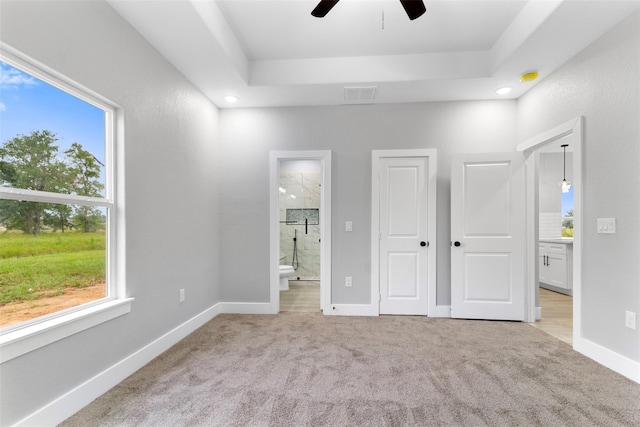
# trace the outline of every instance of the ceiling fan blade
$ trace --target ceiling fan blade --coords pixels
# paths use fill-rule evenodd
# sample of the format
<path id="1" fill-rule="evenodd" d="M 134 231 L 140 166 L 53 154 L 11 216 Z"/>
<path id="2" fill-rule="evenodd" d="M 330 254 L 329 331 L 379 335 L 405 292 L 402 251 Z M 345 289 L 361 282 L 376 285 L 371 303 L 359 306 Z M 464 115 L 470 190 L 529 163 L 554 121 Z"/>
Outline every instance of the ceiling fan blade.
<path id="1" fill-rule="evenodd" d="M 312 16 L 317 17 L 325 17 L 328 12 L 337 4 L 339 0 L 321 0 L 311 13 Z"/>
<path id="2" fill-rule="evenodd" d="M 400 1 L 406 12 L 410 20 L 413 20 L 419 17 L 426 12 L 426 8 L 422 0 L 400 0 Z"/>

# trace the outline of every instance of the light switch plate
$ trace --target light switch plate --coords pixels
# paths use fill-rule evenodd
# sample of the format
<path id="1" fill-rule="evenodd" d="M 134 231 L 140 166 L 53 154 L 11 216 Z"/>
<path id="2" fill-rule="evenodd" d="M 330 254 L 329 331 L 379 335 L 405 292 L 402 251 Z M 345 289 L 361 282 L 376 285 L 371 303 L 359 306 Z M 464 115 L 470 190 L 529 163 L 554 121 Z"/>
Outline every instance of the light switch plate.
<path id="1" fill-rule="evenodd" d="M 349 232 L 352 231 L 352 221 L 346 221 L 345 226 L 345 231 Z"/>
<path id="2" fill-rule="evenodd" d="M 615 218 L 597 218 L 597 232 L 600 234 L 616 234 L 616 222 Z"/>

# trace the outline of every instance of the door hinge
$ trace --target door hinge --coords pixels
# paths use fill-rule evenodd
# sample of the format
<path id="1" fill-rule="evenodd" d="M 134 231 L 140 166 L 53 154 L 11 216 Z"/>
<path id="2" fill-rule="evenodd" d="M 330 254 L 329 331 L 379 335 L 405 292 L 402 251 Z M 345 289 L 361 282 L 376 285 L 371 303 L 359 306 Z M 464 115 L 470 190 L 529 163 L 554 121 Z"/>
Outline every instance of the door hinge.
<path id="1" fill-rule="evenodd" d="M 381 302 L 381 294 L 379 294 L 379 301 L 377 302 Z"/>
<path id="2" fill-rule="evenodd" d="M 378 240 L 381 240 L 382 236 L 382 234 L 383 233 L 379 232 Z"/>

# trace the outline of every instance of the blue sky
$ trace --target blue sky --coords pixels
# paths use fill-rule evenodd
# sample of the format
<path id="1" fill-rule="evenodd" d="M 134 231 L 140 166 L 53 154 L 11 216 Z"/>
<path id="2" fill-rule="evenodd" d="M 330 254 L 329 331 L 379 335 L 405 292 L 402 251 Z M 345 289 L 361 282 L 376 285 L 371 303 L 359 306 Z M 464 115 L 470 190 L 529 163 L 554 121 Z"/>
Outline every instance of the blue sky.
<path id="1" fill-rule="evenodd" d="M 50 130 L 58 136 L 59 153 L 63 153 L 74 142 L 80 143 L 84 149 L 90 151 L 100 162 L 104 163 L 104 112 L 100 109 L 17 69 L 5 63 L 0 60 L 0 144 L 21 134 L 28 135 L 37 130 Z"/>
<path id="2" fill-rule="evenodd" d="M 574 208 L 574 186 L 572 185 L 569 192 L 567 193 L 561 193 L 562 197 L 562 215 L 566 217 L 567 211 L 575 209 Z"/>

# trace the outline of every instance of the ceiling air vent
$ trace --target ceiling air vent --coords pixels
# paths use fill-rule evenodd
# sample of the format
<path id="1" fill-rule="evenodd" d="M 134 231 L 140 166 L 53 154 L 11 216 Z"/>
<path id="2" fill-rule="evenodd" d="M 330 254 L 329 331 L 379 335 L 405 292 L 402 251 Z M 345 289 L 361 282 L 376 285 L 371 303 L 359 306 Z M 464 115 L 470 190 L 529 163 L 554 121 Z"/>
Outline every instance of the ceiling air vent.
<path id="1" fill-rule="evenodd" d="M 365 87 L 344 87 L 344 99 L 346 104 L 368 104 L 373 103 L 377 87 L 378 86 L 369 86 Z"/>

